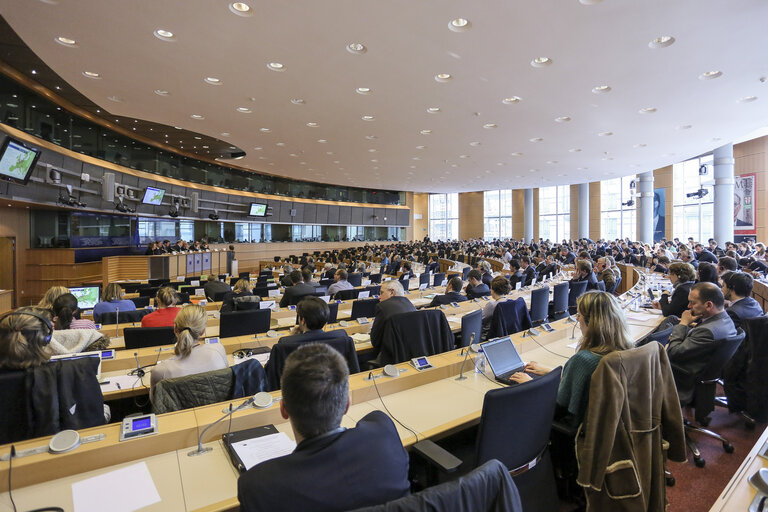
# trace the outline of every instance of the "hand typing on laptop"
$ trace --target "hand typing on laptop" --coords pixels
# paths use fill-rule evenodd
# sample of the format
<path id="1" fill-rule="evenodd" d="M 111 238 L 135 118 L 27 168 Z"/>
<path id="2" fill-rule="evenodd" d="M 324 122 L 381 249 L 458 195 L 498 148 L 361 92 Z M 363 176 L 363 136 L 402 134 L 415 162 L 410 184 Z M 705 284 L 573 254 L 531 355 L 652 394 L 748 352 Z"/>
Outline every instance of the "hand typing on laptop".
<path id="1" fill-rule="evenodd" d="M 510 375 L 509 380 L 516 383 L 521 383 L 533 380 L 533 377 L 529 374 L 538 375 L 544 375 L 550 372 L 552 370 L 534 361 L 531 361 L 525 365 L 523 372 L 517 372 Z"/>

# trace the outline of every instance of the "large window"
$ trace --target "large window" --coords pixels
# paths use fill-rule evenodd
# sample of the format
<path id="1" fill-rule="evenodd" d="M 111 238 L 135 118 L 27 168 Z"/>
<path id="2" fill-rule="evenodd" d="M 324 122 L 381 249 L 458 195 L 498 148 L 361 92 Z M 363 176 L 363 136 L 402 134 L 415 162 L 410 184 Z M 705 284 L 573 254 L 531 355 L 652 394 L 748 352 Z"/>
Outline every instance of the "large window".
<path id="1" fill-rule="evenodd" d="M 601 181 L 601 238 L 611 240 L 627 238 L 635 241 L 636 229 L 636 202 L 634 196 L 634 187 L 630 188 L 635 179 L 634 175 Z"/>
<path id="2" fill-rule="evenodd" d="M 431 194 L 429 197 L 429 235 L 431 240 L 450 240 L 459 238 L 458 201 L 458 194 Z"/>
<path id="3" fill-rule="evenodd" d="M 512 231 L 512 190 L 496 190 L 484 192 L 484 236 L 485 240 L 510 238 L 513 236 Z"/>
<path id="4" fill-rule="evenodd" d="M 552 187 L 539 188 L 539 237 L 545 240 L 549 239 L 554 242 L 570 238 L 570 186 L 567 185 Z"/>
<path id="5" fill-rule="evenodd" d="M 713 236 L 714 226 L 713 185 L 714 181 L 712 164 L 713 160 L 712 154 L 700 158 L 696 158 L 673 165 L 673 236 L 684 240 L 691 236 L 697 241 L 706 241 Z M 707 165 L 707 174 L 700 174 L 701 165 Z"/>

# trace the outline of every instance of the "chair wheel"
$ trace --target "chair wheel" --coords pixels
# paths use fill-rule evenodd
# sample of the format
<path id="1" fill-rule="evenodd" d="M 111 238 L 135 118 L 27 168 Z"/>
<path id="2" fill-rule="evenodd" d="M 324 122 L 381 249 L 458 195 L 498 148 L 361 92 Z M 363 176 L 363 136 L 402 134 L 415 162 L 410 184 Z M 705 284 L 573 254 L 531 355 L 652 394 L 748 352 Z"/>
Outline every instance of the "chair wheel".
<path id="1" fill-rule="evenodd" d="M 703 459 L 699 457 L 700 458 L 694 458 L 694 462 L 696 467 L 702 468 L 705 467 L 706 463 L 707 462 Z"/>
<path id="2" fill-rule="evenodd" d="M 666 484 L 666 486 L 670 487 L 674 486 L 676 482 L 674 477 L 667 477 L 665 478 Z"/>
<path id="3" fill-rule="evenodd" d="M 726 453 L 730 453 L 729 454 L 734 452 L 734 447 L 732 443 L 723 443 L 723 448 Z"/>

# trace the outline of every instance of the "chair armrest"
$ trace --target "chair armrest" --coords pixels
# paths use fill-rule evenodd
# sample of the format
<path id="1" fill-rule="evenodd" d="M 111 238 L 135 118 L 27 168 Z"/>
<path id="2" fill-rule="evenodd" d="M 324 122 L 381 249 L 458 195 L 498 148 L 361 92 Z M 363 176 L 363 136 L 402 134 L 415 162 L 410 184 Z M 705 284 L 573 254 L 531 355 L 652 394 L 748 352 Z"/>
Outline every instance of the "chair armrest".
<path id="1" fill-rule="evenodd" d="M 423 440 L 413 445 L 412 449 L 421 456 L 429 463 L 447 473 L 451 473 L 457 470 L 462 463 L 462 460 L 456 457 L 449 452 L 430 440 Z"/>
<path id="2" fill-rule="evenodd" d="M 577 432 L 577 428 L 568 424 L 557 421 L 552 421 L 552 431 L 559 433 L 573 439 L 576 437 Z"/>

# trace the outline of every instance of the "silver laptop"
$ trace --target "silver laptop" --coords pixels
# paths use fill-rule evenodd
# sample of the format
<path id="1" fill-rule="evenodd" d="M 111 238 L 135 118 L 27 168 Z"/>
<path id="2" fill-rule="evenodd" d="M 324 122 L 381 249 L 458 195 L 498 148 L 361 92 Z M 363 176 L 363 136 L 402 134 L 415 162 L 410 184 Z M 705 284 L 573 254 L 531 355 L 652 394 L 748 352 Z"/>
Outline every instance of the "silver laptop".
<path id="1" fill-rule="evenodd" d="M 509 385 L 517 384 L 508 379 L 514 373 L 523 371 L 525 366 L 514 344 L 509 336 L 491 340 L 481 345 L 486 358 L 497 381 Z"/>

